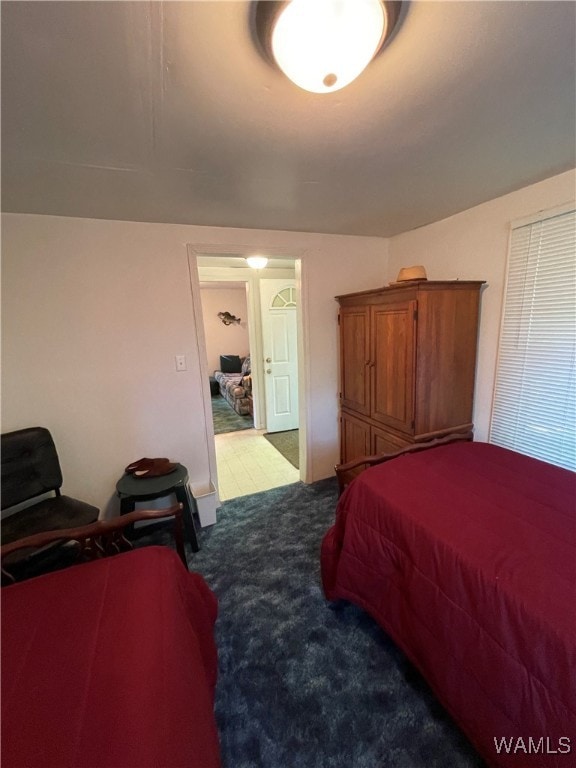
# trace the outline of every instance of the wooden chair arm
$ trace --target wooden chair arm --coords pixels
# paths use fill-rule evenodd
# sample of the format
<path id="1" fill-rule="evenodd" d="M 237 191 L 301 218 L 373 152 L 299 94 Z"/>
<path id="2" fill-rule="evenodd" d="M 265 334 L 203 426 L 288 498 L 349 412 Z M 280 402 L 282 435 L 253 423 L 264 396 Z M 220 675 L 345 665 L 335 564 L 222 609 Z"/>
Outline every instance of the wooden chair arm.
<path id="1" fill-rule="evenodd" d="M 373 455 L 360 457 L 349 462 L 341 464 L 335 466 L 335 471 L 337 476 L 340 496 L 352 479 L 365 469 L 393 459 L 403 455 L 429 449 L 454 442 L 463 441 L 471 441 L 473 438 L 473 432 L 469 431 L 464 433 L 453 433 L 444 437 L 421 443 L 416 443 L 392 453 Z"/>
<path id="2" fill-rule="evenodd" d="M 165 509 L 149 510 L 139 510 L 107 520 L 99 520 L 91 524 L 74 528 L 47 531 L 28 536 L 4 545 L 0 549 L 0 559 L 3 563 L 5 556 L 24 548 L 39 549 L 53 542 L 73 542 L 79 545 L 79 557 L 91 560 L 119 553 L 133 548 L 132 544 L 124 537 L 124 532 L 127 527 L 138 521 L 160 519 L 168 517 L 174 517 L 174 537 L 177 551 L 183 563 L 187 567 L 184 545 L 183 524 L 182 518 L 183 504 L 177 504 Z M 12 583 L 16 580 L 2 565 L 1 572 L 7 582 Z"/>

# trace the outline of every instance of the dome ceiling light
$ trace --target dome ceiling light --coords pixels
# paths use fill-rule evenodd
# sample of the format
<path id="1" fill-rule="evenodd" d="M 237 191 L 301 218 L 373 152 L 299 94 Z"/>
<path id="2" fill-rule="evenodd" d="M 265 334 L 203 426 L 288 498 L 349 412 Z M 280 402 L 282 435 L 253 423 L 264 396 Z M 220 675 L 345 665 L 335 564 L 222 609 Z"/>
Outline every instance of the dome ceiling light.
<path id="1" fill-rule="evenodd" d="M 265 268 L 268 262 L 268 258 L 261 256 L 251 256 L 246 258 L 246 261 L 251 268 L 256 269 L 261 269 Z"/>
<path id="2" fill-rule="evenodd" d="M 266 52 L 290 80 L 303 89 L 316 93 L 329 93 L 343 88 L 358 77 L 391 36 L 399 18 L 401 2 L 381 0 L 291 0 L 287 2 L 278 2 L 274 0 L 260 0 L 256 7 L 256 30 L 259 40 Z"/>

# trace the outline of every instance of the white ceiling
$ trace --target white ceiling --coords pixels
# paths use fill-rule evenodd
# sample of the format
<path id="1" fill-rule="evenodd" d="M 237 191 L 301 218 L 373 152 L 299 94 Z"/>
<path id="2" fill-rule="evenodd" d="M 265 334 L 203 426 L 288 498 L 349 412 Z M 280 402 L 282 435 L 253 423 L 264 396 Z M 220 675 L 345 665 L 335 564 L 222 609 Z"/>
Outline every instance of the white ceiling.
<path id="1" fill-rule="evenodd" d="M 159 222 L 381 236 L 410 230 L 576 166 L 576 2 L 507 1 L 406 2 L 397 34 L 355 83 L 329 96 L 310 94 L 295 87 L 263 57 L 252 39 L 252 3 L 221 0 L 178 2 L 2 2 L 2 208 L 6 211 Z"/>

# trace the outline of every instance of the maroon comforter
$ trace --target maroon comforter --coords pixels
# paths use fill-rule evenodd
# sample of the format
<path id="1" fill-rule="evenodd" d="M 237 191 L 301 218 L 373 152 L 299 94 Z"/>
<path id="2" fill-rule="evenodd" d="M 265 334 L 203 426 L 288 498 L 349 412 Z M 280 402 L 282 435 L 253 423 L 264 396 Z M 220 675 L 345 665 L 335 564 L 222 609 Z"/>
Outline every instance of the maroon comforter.
<path id="1" fill-rule="evenodd" d="M 327 532 L 322 545 L 322 576 L 326 598 L 350 600 L 371 614 L 422 672 L 438 696 L 490 765 L 523 767 L 552 766 L 559 768 L 576 765 L 576 474 L 485 443 L 459 443 L 407 455 L 367 470 L 352 482 L 339 501 L 335 525 Z"/>
<path id="2" fill-rule="evenodd" d="M 199 574 L 188 573 L 174 552 L 166 547 L 150 547 L 73 567 L 2 589 L 2 768 L 178 768 L 217 768 L 221 762 L 212 703 L 218 663 L 213 633 L 218 601 Z"/>

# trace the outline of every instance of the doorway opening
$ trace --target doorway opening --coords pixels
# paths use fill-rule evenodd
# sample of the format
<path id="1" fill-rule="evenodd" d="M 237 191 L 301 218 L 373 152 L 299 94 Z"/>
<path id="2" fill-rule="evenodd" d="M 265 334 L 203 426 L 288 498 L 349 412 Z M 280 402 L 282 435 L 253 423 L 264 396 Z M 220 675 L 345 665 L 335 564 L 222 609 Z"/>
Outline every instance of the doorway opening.
<path id="1" fill-rule="evenodd" d="M 299 382 L 302 376 L 300 356 L 302 318 L 298 280 L 301 275 L 299 258 L 292 256 L 272 254 L 265 269 L 255 270 L 248 267 L 244 258 L 256 250 L 233 252 L 198 247 L 190 252 L 190 267 L 198 281 L 191 279 L 194 300 L 202 310 L 196 312 L 200 358 L 205 361 L 210 386 L 207 390 L 208 404 L 204 411 L 212 429 L 206 431 L 209 452 L 213 447 L 215 483 L 222 501 L 296 482 L 304 477 L 305 468 L 301 466 L 301 457 L 305 456 L 300 419 L 302 404 L 299 395 Z M 217 315 L 234 316 L 229 324 L 221 322 Z M 231 373 L 220 372 L 233 357 Z"/>

